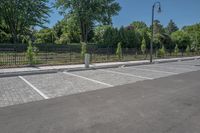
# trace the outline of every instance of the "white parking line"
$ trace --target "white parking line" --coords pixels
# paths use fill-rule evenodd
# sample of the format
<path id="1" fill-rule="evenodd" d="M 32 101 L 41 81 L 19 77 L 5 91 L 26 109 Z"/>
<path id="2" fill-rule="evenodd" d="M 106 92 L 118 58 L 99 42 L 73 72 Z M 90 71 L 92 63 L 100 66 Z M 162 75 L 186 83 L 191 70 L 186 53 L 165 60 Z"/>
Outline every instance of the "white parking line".
<path id="1" fill-rule="evenodd" d="M 99 70 L 101 71 L 113 73 L 124 75 L 134 77 L 145 79 L 152 80 L 154 78 L 145 77 L 131 74 L 118 72 L 117 71 L 105 70 Z"/>
<path id="2" fill-rule="evenodd" d="M 169 72 L 157 70 L 153 70 L 140 68 L 126 67 L 126 68 L 138 70 L 147 71 L 160 73 L 173 74 L 177 74 L 179 73 Z"/>
<path id="3" fill-rule="evenodd" d="M 113 85 L 102 82 L 92 79 L 78 75 L 67 72 L 62 72 L 65 74 L 69 75 L 80 78 L 94 82 L 100 84 L 110 87 L 115 87 Z"/>
<path id="4" fill-rule="evenodd" d="M 153 65 L 149 67 L 151 67 L 163 68 L 166 69 L 164 68 L 174 69 L 178 69 L 182 70 L 191 71 L 191 69 L 184 68 L 174 67 L 162 65 L 163 66 L 159 65 L 161 66 Z"/>
<path id="5" fill-rule="evenodd" d="M 49 99 L 49 97 L 47 96 L 33 85 L 23 77 L 21 76 L 17 76 L 26 83 L 33 89 L 38 93 L 40 94 L 38 95 L 40 95 L 45 99 Z"/>
<path id="6" fill-rule="evenodd" d="M 185 67 L 189 69 L 190 68 L 197 68 L 194 63 L 189 64 L 183 63 L 170 63 L 169 65 L 175 66 L 173 65 L 178 66 Z"/>

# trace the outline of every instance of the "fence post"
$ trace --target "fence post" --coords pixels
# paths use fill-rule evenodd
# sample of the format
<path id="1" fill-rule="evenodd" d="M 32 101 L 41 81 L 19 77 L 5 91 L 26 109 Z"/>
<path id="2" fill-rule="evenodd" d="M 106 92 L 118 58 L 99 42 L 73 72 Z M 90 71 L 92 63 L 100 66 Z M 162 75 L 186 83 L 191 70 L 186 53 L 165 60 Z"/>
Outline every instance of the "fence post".
<path id="1" fill-rule="evenodd" d="M 70 58 L 70 64 L 72 64 L 71 53 L 72 55 L 71 51 L 71 47 L 69 46 Z"/>
<path id="2" fill-rule="evenodd" d="M 47 53 L 48 55 L 47 44 L 46 47 L 46 56 L 45 54 L 46 58 L 46 64 L 48 64 Z"/>
<path id="3" fill-rule="evenodd" d="M 107 63 L 109 60 L 109 46 L 107 46 Z"/>
<path id="4" fill-rule="evenodd" d="M 182 58 L 184 56 L 183 53 L 183 49 L 182 47 L 181 54 L 182 52 Z"/>
<path id="5" fill-rule="evenodd" d="M 15 53 L 14 57 L 15 55 L 14 60 L 15 58 L 15 66 L 17 63 L 16 59 L 17 53 L 17 45 L 15 43 L 14 49 Z"/>

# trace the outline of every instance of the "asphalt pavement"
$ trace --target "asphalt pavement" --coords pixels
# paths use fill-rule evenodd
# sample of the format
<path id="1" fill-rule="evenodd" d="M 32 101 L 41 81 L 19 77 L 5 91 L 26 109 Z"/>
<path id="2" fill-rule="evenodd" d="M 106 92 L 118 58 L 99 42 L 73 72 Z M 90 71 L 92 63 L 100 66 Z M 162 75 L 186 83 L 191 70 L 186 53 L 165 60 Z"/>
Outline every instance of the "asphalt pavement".
<path id="1" fill-rule="evenodd" d="M 200 70 L 200 61 L 196 59 L 197 60 L 190 60 L 184 61 L 163 63 L 129 66 L 123 65 L 119 67 L 115 68 L 106 68 L 86 70 L 72 71 L 65 70 L 52 73 L 39 73 L 41 74 L 36 73 L 25 75 L 21 75 L 21 73 L 17 73 L 20 74 L 10 77 L 0 77 L 0 108 L 3 107 L 9 106 L 47 99 L 55 98 L 57 97 L 75 94 L 90 91 L 128 84 L 146 80 L 151 80 L 163 77 Z"/>
<path id="2" fill-rule="evenodd" d="M 200 133 L 200 81 L 199 83 L 200 76 L 200 71 L 192 71 L 194 72 L 185 73 L 151 80 L 139 81 L 134 83 L 108 88 L 92 91 L 40 101 L 0 108 L 0 132 L 3 133 Z"/>

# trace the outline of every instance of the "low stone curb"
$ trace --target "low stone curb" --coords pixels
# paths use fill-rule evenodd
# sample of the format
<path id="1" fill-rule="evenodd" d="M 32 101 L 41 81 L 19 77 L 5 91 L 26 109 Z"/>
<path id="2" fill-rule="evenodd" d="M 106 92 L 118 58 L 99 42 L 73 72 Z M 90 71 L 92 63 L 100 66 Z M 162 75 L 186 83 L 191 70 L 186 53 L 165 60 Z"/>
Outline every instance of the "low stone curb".
<path id="1" fill-rule="evenodd" d="M 112 68 L 116 68 L 122 66 L 130 66 L 147 65 L 151 63 L 147 60 L 143 60 L 145 61 L 134 61 L 124 62 L 110 63 L 106 63 L 103 65 L 98 64 L 94 65 L 90 65 L 90 68 L 79 67 L 69 68 L 63 68 L 55 69 L 57 68 L 51 69 L 41 70 L 43 69 L 38 70 L 24 71 L 10 72 L 0 73 L 0 78 L 6 77 L 21 76 L 28 75 L 45 74 L 61 72 L 66 71 L 83 71 L 88 70 L 101 69 Z M 180 58 L 162 59 L 156 59 L 153 63 L 153 64 L 162 63 L 174 62 L 181 61 L 186 61 L 191 60 L 200 59 L 200 56 L 197 56 L 193 57 L 186 57 Z"/>

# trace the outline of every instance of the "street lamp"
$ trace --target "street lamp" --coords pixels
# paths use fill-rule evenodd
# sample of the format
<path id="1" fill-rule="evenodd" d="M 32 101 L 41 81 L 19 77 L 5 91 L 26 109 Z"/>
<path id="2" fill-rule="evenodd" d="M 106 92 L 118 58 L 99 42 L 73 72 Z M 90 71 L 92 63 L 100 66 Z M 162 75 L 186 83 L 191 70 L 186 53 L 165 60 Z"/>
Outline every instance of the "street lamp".
<path id="1" fill-rule="evenodd" d="M 153 59 L 152 54 L 153 56 L 153 45 L 154 31 L 154 14 L 155 8 L 157 8 L 157 12 L 160 13 L 161 11 L 161 3 L 159 2 L 155 2 L 153 6 L 152 7 L 152 24 L 151 35 L 151 39 L 150 52 L 150 63 L 152 63 Z"/>

